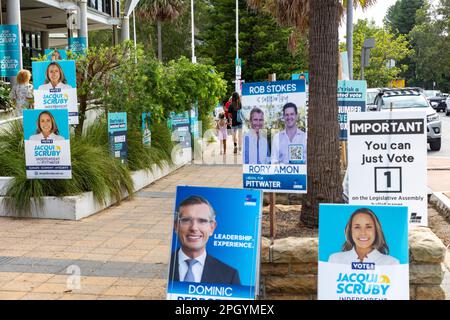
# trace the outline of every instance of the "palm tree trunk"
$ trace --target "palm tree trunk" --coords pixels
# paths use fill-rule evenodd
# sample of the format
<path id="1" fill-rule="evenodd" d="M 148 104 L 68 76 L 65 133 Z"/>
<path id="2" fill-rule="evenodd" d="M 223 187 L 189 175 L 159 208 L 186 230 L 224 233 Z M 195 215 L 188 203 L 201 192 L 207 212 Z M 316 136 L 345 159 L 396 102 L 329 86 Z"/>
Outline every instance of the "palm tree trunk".
<path id="1" fill-rule="evenodd" d="M 162 62 L 162 45 L 161 28 L 161 22 L 159 19 L 157 22 L 157 28 L 158 46 L 158 60 Z"/>
<path id="2" fill-rule="evenodd" d="M 339 0 L 315 0 L 310 2 L 309 40 L 310 48 L 309 70 L 310 74 L 308 121 L 308 144 L 307 148 L 308 170 L 308 191 L 302 207 L 300 219 L 307 227 L 318 227 L 318 203 L 331 203 L 342 202 L 342 188 L 340 176 L 339 130 L 338 119 L 337 93 L 338 69 L 338 44 Z"/>

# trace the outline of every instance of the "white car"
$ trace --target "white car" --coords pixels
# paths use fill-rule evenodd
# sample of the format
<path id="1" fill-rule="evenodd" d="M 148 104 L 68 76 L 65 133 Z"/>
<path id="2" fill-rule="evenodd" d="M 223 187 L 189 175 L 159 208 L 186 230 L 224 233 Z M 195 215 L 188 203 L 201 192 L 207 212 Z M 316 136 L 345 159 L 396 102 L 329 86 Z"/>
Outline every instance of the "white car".
<path id="1" fill-rule="evenodd" d="M 447 95 L 446 102 L 447 107 L 446 112 L 446 116 L 450 116 L 450 95 Z"/>

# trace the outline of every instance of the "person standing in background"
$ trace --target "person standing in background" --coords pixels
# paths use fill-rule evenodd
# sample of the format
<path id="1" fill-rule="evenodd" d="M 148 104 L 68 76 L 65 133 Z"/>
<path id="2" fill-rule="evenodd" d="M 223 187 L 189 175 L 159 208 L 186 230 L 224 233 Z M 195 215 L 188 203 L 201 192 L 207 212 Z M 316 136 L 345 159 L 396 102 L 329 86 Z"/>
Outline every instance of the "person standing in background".
<path id="1" fill-rule="evenodd" d="M 243 124 L 242 123 L 240 118 L 239 120 L 238 114 L 242 108 L 239 95 L 236 91 L 232 95 L 232 101 L 229 107 L 228 111 L 231 121 L 231 125 L 233 137 L 234 147 L 234 155 L 241 151 L 242 147 L 242 128 Z"/>
<path id="2" fill-rule="evenodd" d="M 21 69 L 18 73 L 16 77 L 17 82 L 15 86 L 11 89 L 10 93 L 10 97 L 15 107 L 15 116 L 18 117 L 23 115 L 23 109 L 33 108 L 33 86 L 29 82 L 31 78 L 31 72 L 25 69 Z"/>

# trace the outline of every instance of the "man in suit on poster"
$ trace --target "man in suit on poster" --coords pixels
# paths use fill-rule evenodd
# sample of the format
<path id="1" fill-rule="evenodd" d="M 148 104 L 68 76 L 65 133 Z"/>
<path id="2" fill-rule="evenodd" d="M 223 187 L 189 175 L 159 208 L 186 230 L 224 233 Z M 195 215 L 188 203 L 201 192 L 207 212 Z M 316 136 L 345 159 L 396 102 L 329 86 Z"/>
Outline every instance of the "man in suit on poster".
<path id="1" fill-rule="evenodd" d="M 180 281 L 202 283 L 211 283 L 241 285 L 238 270 L 215 258 L 206 252 L 206 245 L 210 236 L 212 235 L 217 225 L 216 218 L 216 214 L 210 203 L 202 197 L 193 195 L 181 201 L 175 216 L 174 228 L 179 240 L 181 247 L 172 254 L 171 259 L 169 273 L 169 279 L 175 281 Z"/>

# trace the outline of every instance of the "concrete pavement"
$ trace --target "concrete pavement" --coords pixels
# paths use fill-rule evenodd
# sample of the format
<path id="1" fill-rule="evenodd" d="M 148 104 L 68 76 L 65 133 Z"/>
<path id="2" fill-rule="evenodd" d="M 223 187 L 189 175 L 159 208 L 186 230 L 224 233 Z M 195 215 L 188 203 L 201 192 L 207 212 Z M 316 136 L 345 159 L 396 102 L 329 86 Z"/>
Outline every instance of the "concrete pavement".
<path id="1" fill-rule="evenodd" d="M 133 199 L 124 201 L 97 214 L 79 221 L 70 221 L 31 219 L 0 218 L 0 295 L 0 299 L 165 299 L 165 293 L 175 191 L 177 185 L 190 185 L 228 187 L 241 187 L 241 172 L 234 167 L 204 166 L 188 165 L 136 193 Z"/>
<path id="2" fill-rule="evenodd" d="M 175 190 L 177 185 L 188 185 L 230 187 L 242 187 L 242 174 L 231 154 L 227 156 L 235 165 L 221 166 L 218 161 L 212 161 L 210 165 L 188 165 L 136 193 L 133 199 L 128 199 L 97 214 L 79 221 L 69 221 L 32 219 L 0 218 L 0 295 L 1 299 L 165 299 L 165 294 Z M 429 158 L 429 185 L 433 191 L 450 191 L 450 169 L 444 168 L 450 164 L 449 158 Z M 450 277 L 447 271 L 446 278 L 446 290 L 450 292 Z"/>

